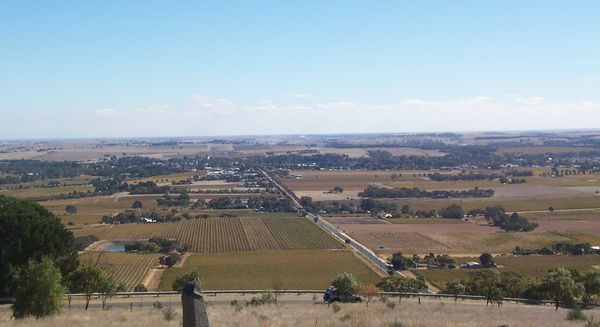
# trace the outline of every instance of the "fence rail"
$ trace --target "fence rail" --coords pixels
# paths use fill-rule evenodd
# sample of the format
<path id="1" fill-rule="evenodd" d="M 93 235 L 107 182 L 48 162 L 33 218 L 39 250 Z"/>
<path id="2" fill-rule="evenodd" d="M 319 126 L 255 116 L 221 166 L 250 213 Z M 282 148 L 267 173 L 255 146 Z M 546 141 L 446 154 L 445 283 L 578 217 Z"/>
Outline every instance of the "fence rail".
<path id="1" fill-rule="evenodd" d="M 324 290 L 204 290 L 202 294 L 209 295 L 240 294 L 238 295 L 272 293 L 279 294 L 300 295 L 319 294 L 323 294 Z M 403 292 L 379 292 L 378 296 L 401 297 L 408 298 L 412 297 L 435 298 L 455 299 L 464 300 L 479 300 L 484 301 L 487 297 L 475 295 L 464 295 L 442 294 Z M 153 296 L 157 297 L 163 295 L 177 295 L 181 293 L 174 291 L 150 291 L 148 292 L 117 292 L 114 296 Z M 502 302 L 510 302 L 530 304 L 554 304 L 554 302 L 550 300 L 539 300 L 520 298 L 503 298 Z M 66 297 L 82 297 L 86 295 L 82 293 L 75 293 L 71 294 L 65 294 Z M 92 296 L 100 296 L 102 293 L 93 293 Z"/>

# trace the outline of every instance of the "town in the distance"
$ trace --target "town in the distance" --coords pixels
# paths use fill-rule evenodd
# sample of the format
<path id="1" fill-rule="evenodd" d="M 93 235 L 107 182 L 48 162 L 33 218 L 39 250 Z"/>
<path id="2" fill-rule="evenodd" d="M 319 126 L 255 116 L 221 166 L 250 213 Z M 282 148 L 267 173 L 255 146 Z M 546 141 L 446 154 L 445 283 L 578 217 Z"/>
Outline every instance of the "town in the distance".
<path id="1" fill-rule="evenodd" d="M 389 326 L 436 325 L 439 313 L 455 321 L 469 309 L 469 315 L 512 326 L 525 316 L 535 325 L 562 311 L 558 325 L 576 323 L 583 313 L 578 307 L 594 308 L 600 289 L 600 131 L 573 131 L 314 135 L 4 141 L 0 143 L 0 280 L 2 301 L 0 314 L 43 317 L 51 305 L 30 307 L 34 301 L 26 296 L 40 290 L 50 299 L 56 297 L 65 318 L 77 322 L 82 312 L 94 312 L 99 320 L 106 311 L 111 323 L 153 320 L 175 325 L 182 319 L 180 293 L 188 282 L 199 282 L 211 325 L 219 326 L 246 319 L 256 326 L 303 325 L 307 315 L 319 326 Z"/>

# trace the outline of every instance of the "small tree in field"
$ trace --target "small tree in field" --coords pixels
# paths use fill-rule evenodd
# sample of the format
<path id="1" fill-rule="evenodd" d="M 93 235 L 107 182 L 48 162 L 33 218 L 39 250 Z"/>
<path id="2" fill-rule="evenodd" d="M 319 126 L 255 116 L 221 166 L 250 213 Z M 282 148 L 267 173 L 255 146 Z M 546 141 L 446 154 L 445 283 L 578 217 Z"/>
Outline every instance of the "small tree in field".
<path id="1" fill-rule="evenodd" d="M 139 200 L 137 200 L 132 203 L 132 208 L 137 209 L 141 209 L 143 207 L 143 203 Z"/>
<path id="2" fill-rule="evenodd" d="M 574 303 L 584 292 L 584 288 L 582 284 L 576 282 L 571 272 L 565 268 L 561 267 L 546 273 L 546 274 L 542 282 L 542 288 L 555 302 L 555 308 L 557 311 L 561 301 L 569 303 Z"/>
<path id="3" fill-rule="evenodd" d="M 200 275 L 198 271 L 192 271 L 178 275 L 172 285 L 172 289 L 175 291 L 182 292 L 184 287 L 186 286 L 188 282 L 192 282 L 199 281 L 200 279 Z"/>
<path id="4" fill-rule="evenodd" d="M 370 302 L 379 294 L 379 289 L 376 287 L 371 285 L 359 284 L 357 288 L 357 293 L 363 298 L 366 305 L 368 307 Z"/>
<path id="5" fill-rule="evenodd" d="M 341 295 L 352 295 L 356 294 L 358 283 L 354 275 L 345 272 L 337 275 L 334 279 L 331 284 L 335 287 L 337 293 Z"/>
<path id="6" fill-rule="evenodd" d="M 74 214 L 77 213 L 77 207 L 74 205 L 67 205 L 65 209 L 66 212 L 70 214 Z"/>
<path id="7" fill-rule="evenodd" d="M 87 310 L 93 293 L 101 291 L 101 287 L 103 286 L 104 278 L 99 268 L 92 266 L 81 266 L 76 270 L 69 275 L 69 279 L 70 291 L 76 293 L 83 293 L 85 297 L 85 310 Z"/>
<path id="8" fill-rule="evenodd" d="M 456 305 L 458 295 L 462 295 L 466 293 L 465 292 L 466 288 L 465 287 L 460 280 L 455 280 L 453 281 L 447 285 L 447 287 L 445 291 L 446 293 L 454 295 L 455 303 Z"/>
<path id="9" fill-rule="evenodd" d="M 23 318 L 29 316 L 37 318 L 60 313 L 62 304 L 63 290 L 61 284 L 61 273 L 50 259 L 45 258 L 40 262 L 30 260 L 25 270 L 20 274 L 17 280 L 17 284 L 15 296 L 15 302 L 13 305 L 13 314 L 15 318 Z"/>
<path id="10" fill-rule="evenodd" d="M 102 308 L 104 311 L 105 307 L 106 301 L 111 298 L 116 294 L 117 290 L 117 288 L 112 279 L 113 278 L 103 278 L 103 279 L 100 283 L 98 292 L 101 293 Z"/>

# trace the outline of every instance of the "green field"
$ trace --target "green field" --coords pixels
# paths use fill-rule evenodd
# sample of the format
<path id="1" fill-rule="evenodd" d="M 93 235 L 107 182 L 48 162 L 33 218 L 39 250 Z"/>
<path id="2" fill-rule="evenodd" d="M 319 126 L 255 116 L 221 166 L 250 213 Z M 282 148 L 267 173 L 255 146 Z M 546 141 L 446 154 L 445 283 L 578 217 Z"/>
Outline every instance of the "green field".
<path id="1" fill-rule="evenodd" d="M 97 252 L 81 254 L 79 258 L 82 265 L 91 265 L 99 267 L 106 276 L 110 276 L 114 281 L 116 285 L 124 284 L 127 290 L 130 291 L 137 285 L 143 282 L 151 267 L 158 265 L 158 259 L 162 254 L 141 254 L 125 253 Z"/>
<path id="2" fill-rule="evenodd" d="M 200 255 L 193 255 L 186 260 L 184 267 L 169 268 L 163 273 L 160 285 L 160 290 L 170 290 L 173 282 L 177 275 L 187 271 L 196 270 L 200 272 L 204 288 L 209 290 L 226 289 L 324 289 L 330 285 L 330 281 L 340 272 L 349 272 L 354 274 L 360 282 L 367 284 L 376 284 L 381 278 L 353 254 L 346 250 L 327 251 L 323 250 L 296 250 L 291 251 L 258 252 Z"/>
<path id="3" fill-rule="evenodd" d="M 495 257 L 493 261 L 502 266 L 497 270 L 502 271 L 511 271 L 517 273 L 526 278 L 538 279 L 543 277 L 545 273 L 549 270 L 560 267 L 564 267 L 570 269 L 575 269 L 581 272 L 584 272 L 596 269 L 600 266 L 600 255 L 570 256 L 557 255 L 549 256 L 541 256 L 534 255 L 530 256 L 521 256 L 517 257 L 511 256 L 503 256 Z M 413 270 L 415 274 L 424 276 L 428 281 L 441 288 L 443 288 L 449 282 L 456 279 L 464 279 L 468 278 L 470 273 L 477 270 L 471 269 L 428 269 L 424 270 Z M 465 262 L 472 261 L 480 261 L 475 257 L 456 258 L 459 265 Z"/>

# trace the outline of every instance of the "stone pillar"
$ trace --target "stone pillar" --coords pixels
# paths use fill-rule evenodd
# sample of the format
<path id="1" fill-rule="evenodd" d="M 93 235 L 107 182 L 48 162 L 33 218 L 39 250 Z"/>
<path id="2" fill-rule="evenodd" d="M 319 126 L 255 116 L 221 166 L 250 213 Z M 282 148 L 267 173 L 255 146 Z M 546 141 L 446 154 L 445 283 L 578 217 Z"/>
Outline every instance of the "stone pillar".
<path id="1" fill-rule="evenodd" d="M 209 327 L 209 323 L 206 311 L 206 307 L 204 302 L 201 285 L 199 281 L 194 282 L 188 282 L 182 292 L 183 323 L 183 327 Z"/>

